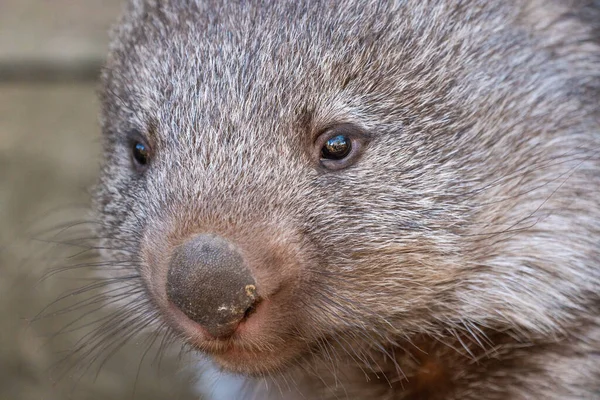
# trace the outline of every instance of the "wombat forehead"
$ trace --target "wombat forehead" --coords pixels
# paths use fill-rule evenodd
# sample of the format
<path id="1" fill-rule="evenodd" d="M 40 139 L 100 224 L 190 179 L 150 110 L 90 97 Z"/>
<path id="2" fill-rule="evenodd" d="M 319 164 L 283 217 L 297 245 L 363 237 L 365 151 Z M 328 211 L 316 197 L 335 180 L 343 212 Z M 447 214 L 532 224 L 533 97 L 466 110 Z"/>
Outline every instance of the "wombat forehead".
<path id="1" fill-rule="evenodd" d="M 486 33 L 494 31 L 493 20 L 478 35 L 466 37 L 460 24 L 473 24 L 471 12 L 458 7 L 448 9 L 425 1 L 391 2 L 313 2 L 301 0 L 256 3 L 246 2 L 189 2 L 167 1 L 159 4 L 142 2 L 126 17 L 124 27 L 117 35 L 104 77 L 105 109 L 110 108 L 117 118 L 105 118 L 106 123 L 123 125 L 113 131 L 124 131 L 135 113 L 137 120 L 148 124 L 159 123 L 167 128 L 158 132 L 173 140 L 174 131 L 193 133 L 191 139 L 206 140 L 200 132 L 218 132 L 218 140 L 226 139 L 229 133 L 287 142 L 294 139 L 291 135 L 277 135 L 283 121 L 289 123 L 305 110 L 320 112 L 330 120 L 354 114 L 365 123 L 375 124 L 388 120 L 395 126 L 401 118 L 413 118 L 406 110 L 426 121 L 436 119 L 425 115 L 430 112 L 449 113 L 439 109 L 479 107 L 467 94 L 494 87 L 490 82 L 493 71 L 481 71 L 483 64 L 468 57 L 484 44 Z M 462 88 L 446 94 L 454 84 Z M 460 49 L 460 53 L 448 51 L 449 47 Z M 188 135 L 183 142 L 192 144 Z M 469 104 L 458 96 L 468 97 Z"/>
<path id="2" fill-rule="evenodd" d="M 132 12 L 125 18 L 127 29 L 123 28 L 116 38 L 105 77 L 108 90 L 139 103 L 138 107 L 153 113 L 162 109 L 165 117 L 179 112 L 188 117 L 195 112 L 195 118 L 212 120 L 213 124 L 223 119 L 236 120 L 237 114 L 266 116 L 281 112 L 287 107 L 298 107 L 300 95 L 313 104 L 316 96 L 338 91 L 354 71 L 364 71 L 368 60 L 363 53 L 369 52 L 372 58 L 382 45 L 368 49 L 364 42 L 372 41 L 373 37 L 387 32 L 386 28 L 374 26 L 374 20 L 386 14 L 386 10 L 368 12 L 369 6 L 360 14 L 343 12 L 344 4 L 329 7 L 324 2 L 314 7 L 308 2 L 290 2 L 247 5 L 243 2 L 211 5 L 210 11 L 202 10 L 200 5 L 179 6 L 179 2 L 161 2 L 162 7 L 145 5 L 144 12 Z"/>
<path id="3" fill-rule="evenodd" d="M 468 69 L 469 65 L 463 49 L 462 62 L 454 49 L 462 49 L 460 41 L 467 41 L 474 52 L 497 22 L 487 21 L 486 29 L 467 38 L 463 26 L 473 25 L 473 13 L 485 13 L 485 4 L 476 10 L 417 0 L 402 2 L 378 2 L 289 0 L 269 2 L 140 2 L 125 16 L 123 25 L 116 33 L 104 78 L 104 94 L 128 101 L 131 111 L 143 115 L 142 119 L 158 119 L 156 110 L 162 110 L 161 121 L 180 116 L 195 122 L 216 126 L 224 119 L 235 121 L 241 116 L 260 116 L 262 121 L 293 108 L 314 107 L 345 92 L 360 106 L 371 110 L 393 106 L 402 108 L 401 102 L 416 104 L 434 98 L 444 98 L 443 94 L 434 93 L 458 78 L 457 68 Z M 411 101 L 399 93 L 406 84 L 403 80 L 412 80 L 411 95 L 423 97 L 423 101 Z M 363 100 L 371 93 L 371 100 Z"/>

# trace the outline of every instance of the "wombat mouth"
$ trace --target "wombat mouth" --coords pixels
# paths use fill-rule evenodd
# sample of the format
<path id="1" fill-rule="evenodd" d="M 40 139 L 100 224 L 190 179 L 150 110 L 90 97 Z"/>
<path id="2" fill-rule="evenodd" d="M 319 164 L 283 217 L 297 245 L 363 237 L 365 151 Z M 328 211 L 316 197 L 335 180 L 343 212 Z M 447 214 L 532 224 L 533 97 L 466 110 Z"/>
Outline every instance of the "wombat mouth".
<path id="1" fill-rule="evenodd" d="M 212 336 L 198 323 L 189 319 L 175 304 L 169 303 L 167 313 L 167 318 L 176 330 L 180 332 L 188 344 L 212 357 L 221 367 L 232 372 L 254 375 L 268 373 L 288 363 L 293 359 L 301 356 L 302 351 L 298 343 L 288 339 L 284 341 L 267 338 L 264 332 L 273 322 L 274 317 L 269 314 L 271 303 L 271 299 L 264 299 L 257 304 L 245 319 L 240 322 L 234 333 L 229 336 L 221 338 Z"/>

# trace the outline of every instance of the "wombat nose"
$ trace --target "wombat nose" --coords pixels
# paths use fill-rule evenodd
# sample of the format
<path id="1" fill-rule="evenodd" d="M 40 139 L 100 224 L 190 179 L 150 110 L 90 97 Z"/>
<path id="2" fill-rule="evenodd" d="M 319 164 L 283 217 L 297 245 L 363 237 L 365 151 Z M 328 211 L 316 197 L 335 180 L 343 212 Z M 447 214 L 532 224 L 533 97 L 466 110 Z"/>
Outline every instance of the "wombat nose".
<path id="1" fill-rule="evenodd" d="M 234 333 L 239 324 L 253 307 L 257 301 L 256 286 L 255 281 L 242 256 L 232 244 L 223 238 L 215 235 L 207 234 L 202 234 L 191 239 L 175 249 L 170 262 L 167 278 L 167 297 L 188 317 L 199 324 L 211 335 L 218 338 L 227 337 Z"/>

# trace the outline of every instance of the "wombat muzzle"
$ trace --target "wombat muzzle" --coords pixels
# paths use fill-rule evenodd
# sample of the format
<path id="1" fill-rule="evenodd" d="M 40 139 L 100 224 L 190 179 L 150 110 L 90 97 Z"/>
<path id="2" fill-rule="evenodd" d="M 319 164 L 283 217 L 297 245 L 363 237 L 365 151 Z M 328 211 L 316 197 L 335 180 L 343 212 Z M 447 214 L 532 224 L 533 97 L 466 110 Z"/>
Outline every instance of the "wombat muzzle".
<path id="1" fill-rule="evenodd" d="M 167 279 L 167 295 L 170 301 L 192 320 L 199 324 L 211 335 L 216 338 L 225 338 L 231 336 L 255 305 L 258 299 L 255 281 L 242 256 L 232 243 L 219 236 L 210 234 L 203 234 L 194 237 L 175 248 L 170 261 Z"/>

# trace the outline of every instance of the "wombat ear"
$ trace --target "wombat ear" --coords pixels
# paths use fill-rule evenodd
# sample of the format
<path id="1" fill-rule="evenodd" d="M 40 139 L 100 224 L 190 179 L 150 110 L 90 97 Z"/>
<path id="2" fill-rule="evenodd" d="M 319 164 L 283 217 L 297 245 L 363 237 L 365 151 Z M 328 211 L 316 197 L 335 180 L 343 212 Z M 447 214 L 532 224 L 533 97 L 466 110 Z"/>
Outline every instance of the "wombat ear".
<path id="1" fill-rule="evenodd" d="M 142 10 L 144 7 L 145 1 L 143 0 L 129 0 L 129 7 L 128 7 L 130 11 L 137 10 Z"/>
<path id="2" fill-rule="evenodd" d="M 122 37 L 126 37 L 132 34 L 133 26 L 134 21 L 140 20 L 147 11 L 149 6 L 150 6 L 155 2 L 146 0 L 127 0 L 123 5 L 118 23 L 112 27 L 110 34 L 111 40 L 117 40 Z"/>
<path id="3" fill-rule="evenodd" d="M 128 0 L 125 11 L 126 10 L 127 14 L 134 16 L 137 16 L 143 14 L 147 7 L 149 2 L 146 0 Z M 153 3 L 152 1 L 149 3 Z"/>

